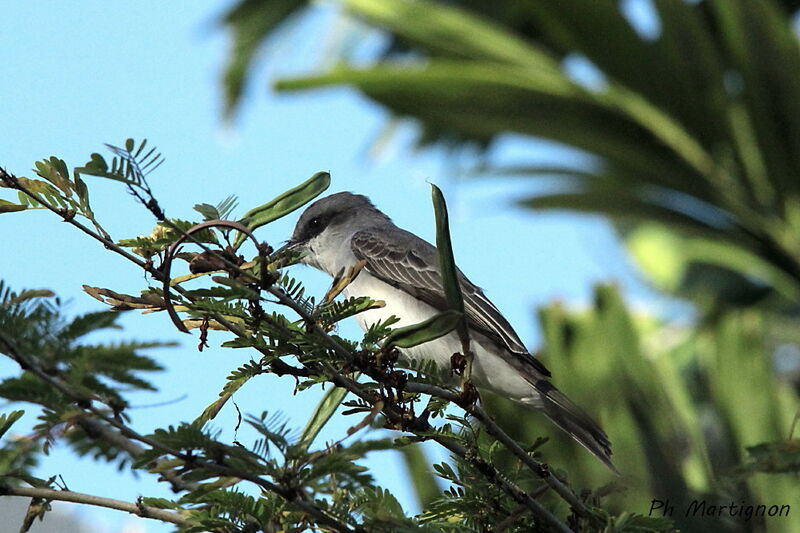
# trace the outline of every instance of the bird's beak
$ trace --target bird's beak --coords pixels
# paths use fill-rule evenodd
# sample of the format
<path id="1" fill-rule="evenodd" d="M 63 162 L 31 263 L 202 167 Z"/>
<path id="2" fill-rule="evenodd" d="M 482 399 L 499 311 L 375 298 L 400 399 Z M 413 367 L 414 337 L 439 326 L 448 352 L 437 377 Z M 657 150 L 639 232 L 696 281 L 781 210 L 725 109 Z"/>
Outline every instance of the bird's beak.
<path id="1" fill-rule="evenodd" d="M 282 246 L 273 252 L 270 262 L 274 265 L 276 269 L 284 268 L 301 262 L 306 252 L 306 242 L 289 240 Z"/>

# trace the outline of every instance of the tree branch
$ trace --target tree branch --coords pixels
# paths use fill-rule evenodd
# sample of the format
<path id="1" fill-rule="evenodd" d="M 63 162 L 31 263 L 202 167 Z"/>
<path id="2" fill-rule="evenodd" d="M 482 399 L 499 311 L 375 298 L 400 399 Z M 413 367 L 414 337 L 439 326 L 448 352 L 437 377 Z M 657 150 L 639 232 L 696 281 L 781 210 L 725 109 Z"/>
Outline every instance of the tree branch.
<path id="1" fill-rule="evenodd" d="M 96 418 L 87 414 L 79 419 L 77 423 L 87 434 L 101 439 L 121 449 L 134 459 L 141 455 L 145 450 L 135 442 L 122 434 L 121 432 L 113 430 Z M 182 476 L 173 470 L 164 470 L 161 474 L 164 479 L 171 484 L 173 492 L 188 491 L 196 490 L 200 486 L 196 483 L 187 481 L 182 478 Z M 154 461 L 149 466 L 154 467 L 158 467 L 158 461 Z"/>
<path id="2" fill-rule="evenodd" d="M 180 459 L 188 464 L 194 464 L 226 476 L 231 476 L 250 481 L 269 491 L 279 495 L 289 503 L 310 515 L 319 523 L 328 526 L 341 533 L 353 533 L 361 530 L 352 528 L 348 525 L 329 515 L 316 506 L 298 498 L 295 491 L 246 472 L 238 470 L 216 462 L 205 461 L 200 458 L 182 453 L 146 436 L 140 434 L 117 419 L 108 416 L 91 404 L 91 400 L 75 391 L 71 387 L 56 376 L 51 375 L 39 366 L 37 362 L 29 360 L 17 351 L 14 345 L 0 331 L 0 343 L 4 346 L 5 352 L 23 368 L 49 384 L 59 392 L 76 403 L 83 410 L 89 412 L 102 421 L 120 430 L 123 435 L 135 440 L 146 444 L 156 450 Z"/>
<path id="3" fill-rule="evenodd" d="M 485 428 L 487 432 L 499 441 L 531 470 L 540 477 L 572 507 L 577 510 L 586 509 L 584 505 L 568 487 L 550 472 L 546 464 L 538 461 L 530 455 L 513 439 L 499 427 L 492 417 L 487 414 L 481 407 L 475 404 L 461 406 L 468 413 L 478 419 Z M 452 391 L 432 385 L 414 382 L 407 382 L 404 387 L 405 391 L 426 394 L 437 397 L 459 404 L 462 396 Z M 587 510 L 582 516 L 589 517 L 593 516 Z"/>
<path id="4" fill-rule="evenodd" d="M 192 521 L 180 515 L 179 513 L 147 506 L 139 502 L 134 503 L 77 492 L 44 488 L 20 487 L 0 485 L 0 496 L 16 496 L 68 502 L 95 506 L 124 511 L 140 517 L 157 520 L 182 526 L 191 525 Z"/>

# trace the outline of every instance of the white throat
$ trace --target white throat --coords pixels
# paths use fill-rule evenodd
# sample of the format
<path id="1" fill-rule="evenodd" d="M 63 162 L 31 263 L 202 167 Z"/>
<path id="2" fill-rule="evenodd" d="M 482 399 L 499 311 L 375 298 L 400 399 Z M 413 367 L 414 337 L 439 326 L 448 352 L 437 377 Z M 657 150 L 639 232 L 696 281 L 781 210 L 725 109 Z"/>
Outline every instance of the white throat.
<path id="1" fill-rule="evenodd" d="M 343 269 L 347 269 L 352 266 L 358 261 L 354 254 L 350 245 L 351 238 L 360 228 L 328 228 L 318 235 L 310 240 L 308 244 L 308 252 L 304 262 L 325 272 L 334 278 Z"/>

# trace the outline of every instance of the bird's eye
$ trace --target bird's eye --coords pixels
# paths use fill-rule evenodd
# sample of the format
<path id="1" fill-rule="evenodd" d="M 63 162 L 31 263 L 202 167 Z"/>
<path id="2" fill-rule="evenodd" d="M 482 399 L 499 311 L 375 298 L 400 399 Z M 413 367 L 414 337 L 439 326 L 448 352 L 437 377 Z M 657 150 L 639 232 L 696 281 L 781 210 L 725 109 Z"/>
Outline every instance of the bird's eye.
<path id="1" fill-rule="evenodd" d="M 315 217 L 317 218 L 313 218 L 309 223 L 309 226 L 314 229 L 319 228 L 321 221 L 319 217 Z"/>

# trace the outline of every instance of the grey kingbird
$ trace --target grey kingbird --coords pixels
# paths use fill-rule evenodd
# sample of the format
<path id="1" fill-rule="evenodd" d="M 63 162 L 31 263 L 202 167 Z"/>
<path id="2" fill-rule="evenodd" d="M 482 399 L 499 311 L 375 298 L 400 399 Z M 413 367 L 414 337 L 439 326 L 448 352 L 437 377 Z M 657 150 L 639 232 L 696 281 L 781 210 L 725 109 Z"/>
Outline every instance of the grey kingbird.
<path id="1" fill-rule="evenodd" d="M 421 238 L 398 227 L 365 196 L 344 192 L 328 196 L 313 203 L 302 213 L 286 248 L 302 253 L 301 262 L 320 269 L 335 278 L 363 260 L 366 264 L 342 293 L 348 297 L 367 297 L 385 302 L 385 306 L 357 314 L 356 318 L 363 330 L 394 315 L 399 318 L 398 327 L 415 324 L 428 319 L 447 308 L 436 248 Z M 475 384 L 528 407 L 540 410 L 553 422 L 613 470 L 610 441 L 598 424 L 552 385 L 548 379 L 551 375 L 547 368 L 527 350 L 510 324 L 479 287 L 470 282 L 459 269 L 458 273 L 474 356 L 472 379 Z M 455 331 L 442 337 L 416 347 L 400 350 L 405 357 L 435 361 L 439 367 L 449 368 L 453 354 L 463 349 Z"/>

